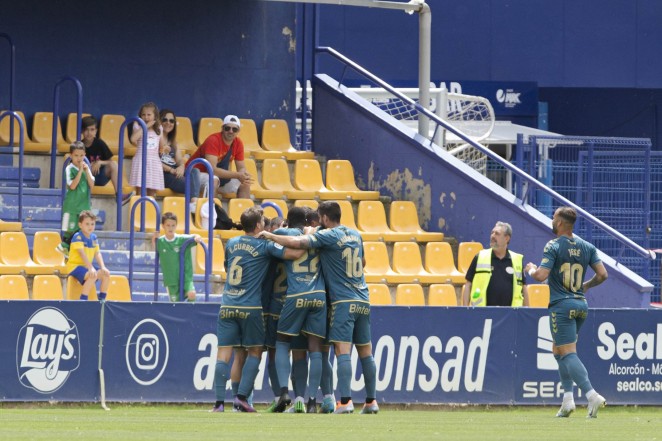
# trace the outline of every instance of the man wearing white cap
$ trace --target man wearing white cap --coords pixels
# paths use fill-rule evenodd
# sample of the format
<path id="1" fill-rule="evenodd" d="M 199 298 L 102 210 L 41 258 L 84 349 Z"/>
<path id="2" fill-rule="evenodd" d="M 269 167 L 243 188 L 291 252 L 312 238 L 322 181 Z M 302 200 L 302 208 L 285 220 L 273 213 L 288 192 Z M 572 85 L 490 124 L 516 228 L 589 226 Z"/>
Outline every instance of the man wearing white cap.
<path id="1" fill-rule="evenodd" d="M 214 176 L 215 188 L 220 185 L 220 193 L 236 193 L 238 198 L 250 198 L 250 187 L 253 178 L 246 170 L 244 162 L 244 145 L 238 136 L 241 126 L 239 118 L 234 115 L 229 115 L 224 118 L 222 132 L 210 135 L 189 159 L 188 162 L 201 157 L 207 159 L 214 169 Z M 206 168 L 201 164 L 195 164 L 200 171 L 201 189 L 209 185 L 209 178 Z M 230 171 L 230 164 L 234 160 L 236 171 Z"/>

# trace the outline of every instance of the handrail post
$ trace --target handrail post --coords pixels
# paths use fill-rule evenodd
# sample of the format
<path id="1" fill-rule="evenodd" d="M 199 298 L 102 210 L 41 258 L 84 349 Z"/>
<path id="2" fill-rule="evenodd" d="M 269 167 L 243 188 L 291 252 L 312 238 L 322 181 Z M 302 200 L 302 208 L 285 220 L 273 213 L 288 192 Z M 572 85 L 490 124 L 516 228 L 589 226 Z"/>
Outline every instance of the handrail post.
<path id="1" fill-rule="evenodd" d="M 189 247 L 196 245 L 194 238 L 190 238 L 181 246 L 180 251 L 180 261 L 179 272 L 180 276 L 179 285 L 179 295 L 180 301 L 184 301 L 185 268 L 184 270 L 185 263 L 186 253 Z M 209 271 L 205 271 L 205 302 L 208 302 L 209 292 L 208 286 L 209 280 Z M 207 246 L 203 243 L 199 243 L 198 246 L 202 246 L 206 256 L 206 260 L 209 255 L 209 251 Z"/>
<path id="2" fill-rule="evenodd" d="M 123 182 L 124 141 L 124 134 L 128 124 L 134 122 L 138 122 L 143 131 L 143 166 L 141 196 L 145 197 L 146 193 L 145 186 L 146 180 L 146 176 L 144 172 L 146 160 L 146 141 L 147 127 L 142 119 L 138 117 L 132 117 L 125 120 L 120 127 L 119 132 L 118 163 L 118 171 L 117 184 L 119 188 L 116 191 L 116 231 L 122 231 L 122 204 Z M 145 210 L 143 209 L 141 213 L 141 231 L 144 231 Z M 133 228 L 132 224 L 129 228 Z"/>
<path id="3" fill-rule="evenodd" d="M 143 216 L 145 212 L 145 203 L 148 202 L 154 206 L 156 214 L 156 218 L 160 219 L 160 210 L 159 206 L 154 199 L 143 196 L 140 196 L 130 208 L 130 225 L 129 229 L 130 233 L 129 244 L 129 282 L 130 286 L 133 286 L 134 241 L 135 231 L 133 227 L 135 216 L 135 211 L 140 203 L 141 205 L 141 209 Z M 154 290 L 154 301 L 158 301 L 158 285 L 159 263 L 159 257 L 158 252 L 155 252 L 155 267 Z M 157 220 L 155 227 L 155 234 L 159 235 L 160 229 L 160 224 Z M 141 231 L 144 231 L 144 223 L 141 229 Z"/>
<path id="4" fill-rule="evenodd" d="M 77 97 L 77 113 L 79 117 L 82 113 L 82 100 L 83 95 L 82 86 L 79 80 L 72 76 L 66 76 L 59 79 L 54 88 L 53 109 L 53 125 L 51 149 L 50 180 L 50 188 L 55 188 L 55 171 L 57 148 L 57 129 L 59 126 L 59 98 L 60 88 L 63 83 L 68 81 L 72 81 L 76 87 Z M 80 124 L 76 127 L 80 130 Z"/>
<path id="5" fill-rule="evenodd" d="M 213 182 L 213 169 L 210 163 L 204 158 L 197 158 L 187 163 L 185 170 L 185 233 L 190 233 L 190 209 L 189 205 L 191 188 L 190 183 L 191 168 L 198 164 L 204 165 L 210 178 L 210 183 Z M 209 287 L 209 283 L 208 274 L 211 272 L 213 263 L 213 235 L 214 225 L 212 223 L 215 203 L 212 192 L 207 199 L 209 217 L 208 230 L 208 245 L 206 249 L 205 264 L 205 288 L 206 294 L 205 301 L 208 301 Z M 210 192 L 212 191 L 210 187 Z"/>
<path id="6" fill-rule="evenodd" d="M 0 38 L 6 39 L 9 44 L 10 48 L 9 78 L 9 112 L 14 112 L 14 101 L 15 79 L 15 46 L 10 36 L 6 33 L 0 32 Z M 13 145 L 14 137 L 14 131 L 13 118 L 10 118 L 10 145 Z"/>
<path id="7" fill-rule="evenodd" d="M 17 190 L 18 202 L 18 222 L 22 222 L 23 198 L 23 177 L 24 165 L 23 167 L 24 159 L 24 139 L 25 127 L 24 122 L 17 112 L 13 111 L 4 111 L 0 116 L 0 122 L 4 117 L 9 117 L 9 123 L 13 129 L 13 123 L 14 117 L 19 123 L 20 132 L 19 137 L 19 156 L 18 179 L 18 186 Z"/>

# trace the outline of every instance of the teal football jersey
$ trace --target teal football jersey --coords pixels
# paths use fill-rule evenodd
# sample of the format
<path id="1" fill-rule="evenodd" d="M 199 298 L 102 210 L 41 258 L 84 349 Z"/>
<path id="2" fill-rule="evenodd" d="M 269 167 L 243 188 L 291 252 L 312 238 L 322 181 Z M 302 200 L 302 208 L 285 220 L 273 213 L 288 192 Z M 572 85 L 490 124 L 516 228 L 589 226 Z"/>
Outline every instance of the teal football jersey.
<path id="1" fill-rule="evenodd" d="M 310 248 L 306 252 L 302 257 L 294 261 L 290 260 L 285 261 L 287 272 L 287 295 L 293 295 L 318 292 L 325 292 L 325 283 L 324 278 L 320 269 L 320 258 L 318 249 Z M 299 236 L 303 234 L 302 230 L 295 228 L 282 228 L 275 231 L 274 234 L 290 236 Z"/>

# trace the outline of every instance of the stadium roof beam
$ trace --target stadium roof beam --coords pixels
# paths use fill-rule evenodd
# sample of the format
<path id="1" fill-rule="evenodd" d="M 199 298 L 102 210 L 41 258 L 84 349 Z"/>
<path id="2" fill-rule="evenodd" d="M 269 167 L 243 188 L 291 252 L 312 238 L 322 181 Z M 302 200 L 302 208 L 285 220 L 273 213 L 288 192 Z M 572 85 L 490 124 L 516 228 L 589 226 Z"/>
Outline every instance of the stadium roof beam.
<path id="1" fill-rule="evenodd" d="M 431 11 L 429 5 L 423 0 L 412 0 L 405 2 L 374 0 L 262 0 L 265 1 L 271 1 L 320 4 L 327 4 L 343 6 L 348 6 L 371 7 L 377 8 L 402 10 L 408 14 L 419 13 L 419 18 L 419 103 L 429 111 L 430 102 L 431 30 Z M 418 121 L 418 132 L 423 136 L 427 137 L 429 132 L 429 118 L 420 113 Z"/>

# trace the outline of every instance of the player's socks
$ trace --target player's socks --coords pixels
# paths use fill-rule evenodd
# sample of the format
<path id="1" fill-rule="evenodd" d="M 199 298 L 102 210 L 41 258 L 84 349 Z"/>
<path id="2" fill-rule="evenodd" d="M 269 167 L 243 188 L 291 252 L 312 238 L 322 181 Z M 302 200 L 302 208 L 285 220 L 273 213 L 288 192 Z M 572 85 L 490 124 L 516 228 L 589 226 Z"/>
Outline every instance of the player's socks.
<path id="1" fill-rule="evenodd" d="M 230 370 L 230 366 L 226 362 L 222 361 L 216 361 L 214 381 L 215 393 L 217 402 L 224 402 L 226 391 L 226 387 L 228 376 Z"/>
<path id="2" fill-rule="evenodd" d="M 280 394 L 280 387 L 278 377 L 275 360 L 272 360 L 270 357 L 268 364 L 268 373 L 272 391 L 275 397 L 278 397 Z"/>
<path id="3" fill-rule="evenodd" d="M 341 397 L 351 397 L 351 381 L 352 373 L 351 358 L 349 354 L 342 354 L 337 356 L 337 365 L 338 389 L 340 393 Z"/>
<path id="4" fill-rule="evenodd" d="M 291 365 L 290 366 L 289 342 L 277 341 L 276 344 L 276 351 L 275 362 L 277 373 L 278 378 L 278 382 L 281 387 L 287 387 L 289 380 Z"/>
<path id="5" fill-rule="evenodd" d="M 260 358 L 249 355 L 246 359 L 242 372 L 242 377 L 239 386 L 238 390 L 238 394 L 247 397 L 251 393 L 256 377 L 258 373 L 261 359 Z"/>
<path id="6" fill-rule="evenodd" d="M 306 413 L 317 413 L 317 408 L 316 399 L 312 397 L 308 400 L 306 408 Z"/>
<path id="7" fill-rule="evenodd" d="M 308 378 L 308 362 L 306 358 L 302 358 L 304 359 L 294 360 L 292 367 L 292 380 L 295 393 L 296 396 L 305 396 Z"/>
<path id="8" fill-rule="evenodd" d="M 82 294 L 80 296 L 80 300 L 83 301 L 87 301 L 88 299 L 88 295 Z"/>
<path id="9" fill-rule="evenodd" d="M 366 394 L 369 399 L 365 402 L 372 402 L 376 396 L 376 367 L 374 359 L 372 355 L 360 359 L 364 376 L 365 382 Z"/>
<path id="10" fill-rule="evenodd" d="M 107 295 L 107 293 L 103 292 L 99 292 L 98 294 L 98 298 L 99 302 L 105 302 Z"/>
<path id="11" fill-rule="evenodd" d="M 240 383 L 238 382 L 231 381 L 231 385 L 232 395 L 235 396 L 239 393 L 239 391 L 238 393 Z"/>
<path id="12" fill-rule="evenodd" d="M 569 374 L 573 380 L 585 394 L 592 389 L 593 389 L 588 377 L 588 372 L 576 353 L 570 353 L 561 357 L 560 362 L 564 364 Z"/>
<path id="13" fill-rule="evenodd" d="M 320 386 L 324 395 L 325 396 L 333 394 L 333 369 L 331 364 L 329 360 L 329 352 L 322 352 L 322 375 L 320 383 Z M 335 404 L 335 399 L 333 399 L 333 400 Z"/>
<path id="14" fill-rule="evenodd" d="M 317 394 L 317 391 L 319 388 L 322 372 L 322 356 L 320 352 L 311 352 L 309 355 L 309 363 L 308 386 L 308 396 L 314 400 Z"/>
<path id="15" fill-rule="evenodd" d="M 568 392 L 572 393 L 574 387 L 574 383 L 572 378 L 568 372 L 566 364 L 560 361 L 561 357 L 559 354 L 555 354 L 554 357 L 558 364 L 559 375 L 562 385 L 564 392 L 568 393 Z"/>

